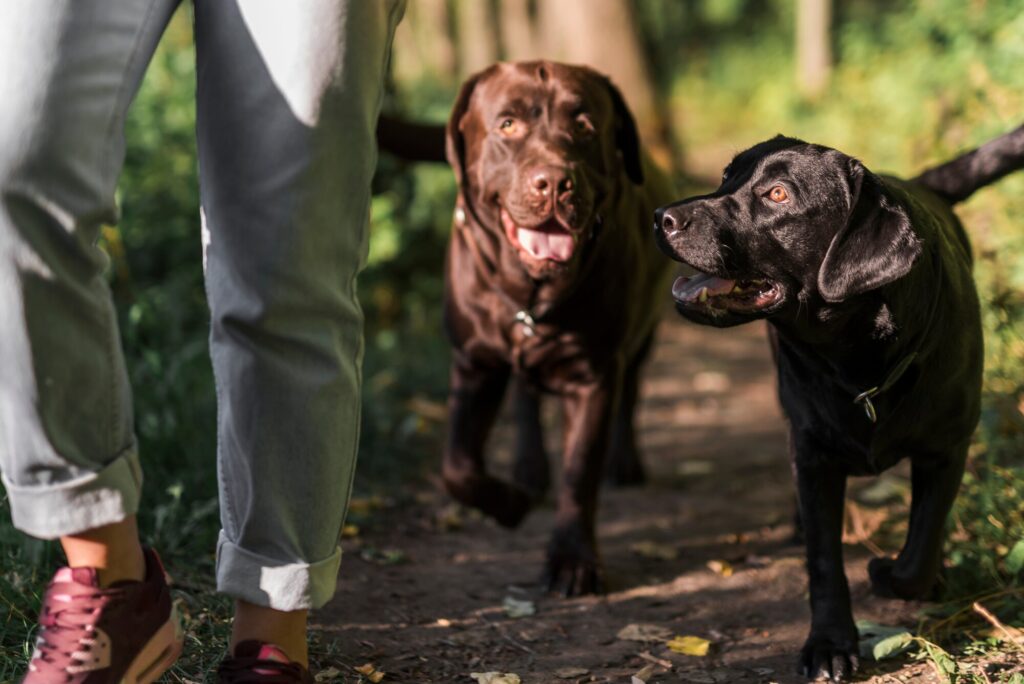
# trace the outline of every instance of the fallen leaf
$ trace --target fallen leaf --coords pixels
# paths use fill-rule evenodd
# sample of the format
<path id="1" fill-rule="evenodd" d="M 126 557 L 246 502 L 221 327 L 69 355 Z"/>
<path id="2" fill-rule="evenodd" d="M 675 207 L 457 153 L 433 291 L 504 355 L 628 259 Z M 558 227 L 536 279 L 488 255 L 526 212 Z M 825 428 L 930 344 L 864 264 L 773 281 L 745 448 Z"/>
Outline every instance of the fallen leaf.
<path id="1" fill-rule="evenodd" d="M 344 524 L 342 532 L 342 538 L 353 538 L 358 536 L 360 532 L 360 528 L 354 524 Z"/>
<path id="2" fill-rule="evenodd" d="M 354 669 L 374 684 L 377 684 L 383 680 L 385 673 L 376 669 L 371 663 L 367 663 Z"/>
<path id="3" fill-rule="evenodd" d="M 666 641 L 672 634 L 670 630 L 656 625 L 646 624 L 629 624 L 617 633 L 617 638 L 621 640 L 644 642 L 659 641 Z"/>
<path id="4" fill-rule="evenodd" d="M 898 655 L 908 650 L 915 643 L 914 638 L 910 632 L 905 631 L 898 634 L 882 639 L 873 646 L 872 651 L 872 657 L 877 661 Z"/>
<path id="5" fill-rule="evenodd" d="M 340 679 L 340 671 L 334 667 L 329 667 L 318 672 L 314 677 L 316 682 L 327 682 Z"/>
<path id="6" fill-rule="evenodd" d="M 728 561 L 722 560 L 710 560 L 706 565 L 709 569 L 723 577 L 731 577 L 734 571 L 733 566 Z"/>
<path id="7" fill-rule="evenodd" d="M 461 507 L 457 504 L 451 504 L 439 510 L 435 515 L 436 524 L 439 529 L 443 531 L 449 531 L 461 529 L 464 524 L 463 516 Z"/>
<path id="8" fill-rule="evenodd" d="M 687 460 L 678 464 L 676 468 L 676 474 L 680 476 L 700 476 L 709 474 L 714 471 L 714 466 L 712 462 L 707 460 Z"/>
<path id="9" fill-rule="evenodd" d="M 678 549 L 673 546 L 649 541 L 641 541 L 631 545 L 630 550 L 635 553 L 643 557 L 660 560 L 673 560 L 677 558 L 679 554 Z"/>
<path id="10" fill-rule="evenodd" d="M 889 626 L 865 620 L 861 620 L 856 623 L 859 635 L 859 652 L 862 657 L 869 657 L 879 660 L 895 656 L 908 650 L 914 643 L 913 635 L 905 628 L 898 626 Z"/>
<path id="11" fill-rule="evenodd" d="M 395 565 L 408 562 L 409 558 L 405 552 L 399 549 L 377 549 L 370 547 L 362 549 L 360 556 L 365 560 L 382 565 Z"/>
<path id="12" fill-rule="evenodd" d="M 588 675 L 589 674 L 589 670 L 582 668 L 567 667 L 569 668 L 562 668 L 555 670 L 554 675 L 560 679 L 572 679 Z"/>
<path id="13" fill-rule="evenodd" d="M 526 600 L 520 600 L 508 595 L 503 602 L 503 609 L 507 616 L 511 618 L 520 618 L 530 616 L 536 614 L 536 606 L 532 601 Z"/>
<path id="14" fill-rule="evenodd" d="M 470 677 L 476 680 L 480 684 L 521 684 L 521 679 L 517 674 L 511 673 L 487 672 L 485 673 L 471 673 Z"/>
<path id="15" fill-rule="evenodd" d="M 655 666 L 651 664 L 648 664 L 639 671 L 632 675 L 631 680 L 631 684 L 647 684 L 648 680 L 653 676 L 655 670 Z"/>
<path id="16" fill-rule="evenodd" d="M 706 656 L 710 648 L 711 642 L 700 637 L 687 635 L 689 636 L 678 636 L 667 642 L 666 646 L 672 651 L 686 655 L 701 657 Z"/>
<path id="17" fill-rule="evenodd" d="M 383 499 L 377 496 L 366 498 L 354 498 L 349 501 L 349 512 L 357 514 L 366 514 L 383 507 L 384 503 Z"/>
<path id="18" fill-rule="evenodd" d="M 1020 540 L 1014 545 L 1007 555 L 1005 561 L 1007 569 L 1014 574 L 1019 573 L 1024 567 L 1024 540 Z"/>

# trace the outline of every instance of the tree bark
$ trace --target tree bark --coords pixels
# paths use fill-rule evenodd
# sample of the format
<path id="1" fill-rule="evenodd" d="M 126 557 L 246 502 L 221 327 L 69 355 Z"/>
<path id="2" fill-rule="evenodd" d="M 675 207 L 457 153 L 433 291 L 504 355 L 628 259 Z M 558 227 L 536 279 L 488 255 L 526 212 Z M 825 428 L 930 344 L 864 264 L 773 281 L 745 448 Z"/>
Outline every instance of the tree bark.
<path id="1" fill-rule="evenodd" d="M 830 42 L 831 9 L 830 0 L 798 0 L 797 5 L 796 47 L 797 81 L 798 89 L 806 98 L 818 98 L 827 88 L 831 70 L 832 60 Z"/>
<path id="2" fill-rule="evenodd" d="M 629 0 L 538 0 L 538 22 L 543 56 L 550 59 L 588 65 L 608 75 L 620 90 L 633 113 L 644 145 L 658 163 L 668 169 L 676 168 L 677 157 L 668 117 L 659 101 Z"/>
<path id="3" fill-rule="evenodd" d="M 396 80 L 402 83 L 412 83 L 427 77 L 448 83 L 456 78 L 456 56 L 452 33 L 452 24 L 447 0 L 417 0 L 409 3 L 403 20 L 396 29 L 395 48 L 392 53 L 392 63 Z"/>
<path id="4" fill-rule="evenodd" d="M 460 0 L 457 2 L 459 61 L 459 74 L 464 77 L 476 72 L 499 60 L 500 55 L 498 25 L 491 0 Z"/>
<path id="5" fill-rule="evenodd" d="M 534 60 L 540 58 L 540 50 L 537 39 L 535 17 L 531 15 L 530 0 L 501 0 L 500 9 L 500 20 L 504 51 L 503 58 L 512 61 Z"/>

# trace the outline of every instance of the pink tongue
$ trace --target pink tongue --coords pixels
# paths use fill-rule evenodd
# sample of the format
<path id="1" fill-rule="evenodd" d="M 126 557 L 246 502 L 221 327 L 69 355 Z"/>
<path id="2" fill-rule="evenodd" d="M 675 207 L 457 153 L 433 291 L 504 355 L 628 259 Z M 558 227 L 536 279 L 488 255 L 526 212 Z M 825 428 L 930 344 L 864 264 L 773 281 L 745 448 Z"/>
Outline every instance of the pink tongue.
<path id="1" fill-rule="evenodd" d="M 706 289 L 708 296 L 712 296 L 729 294 L 735 285 L 735 280 L 719 278 L 708 274 L 699 274 L 692 277 L 680 277 L 674 282 L 672 290 L 674 298 L 679 301 L 693 301 L 699 298 L 702 289 Z"/>
<path id="2" fill-rule="evenodd" d="M 568 261 L 572 256 L 574 248 L 574 241 L 571 235 L 565 233 L 540 231 L 519 227 L 517 231 L 517 238 L 520 244 L 534 257 L 540 259 L 548 259 L 560 262 Z"/>

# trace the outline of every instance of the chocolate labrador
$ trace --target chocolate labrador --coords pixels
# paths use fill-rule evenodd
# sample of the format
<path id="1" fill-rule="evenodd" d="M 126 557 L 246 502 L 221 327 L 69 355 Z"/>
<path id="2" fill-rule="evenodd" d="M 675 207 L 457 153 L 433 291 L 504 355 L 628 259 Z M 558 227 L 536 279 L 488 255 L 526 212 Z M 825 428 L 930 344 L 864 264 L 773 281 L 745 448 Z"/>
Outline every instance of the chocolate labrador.
<path id="1" fill-rule="evenodd" d="M 546 491 L 550 475 L 541 432 L 539 401 L 541 393 L 559 397 L 564 413 L 562 468 L 557 487 L 556 526 L 547 551 L 546 576 L 549 588 L 571 595 L 595 592 L 601 587 L 594 518 L 606 454 L 618 468 L 618 480 L 642 479 L 632 424 L 640 372 L 659 317 L 658 291 L 665 286 L 671 262 L 659 253 L 643 225 L 656 207 L 673 196 L 669 182 L 642 154 L 634 121 L 618 90 L 605 77 L 588 68 L 548 62 L 500 63 L 476 74 L 463 85 L 447 127 L 447 151 L 459 188 L 446 269 L 444 324 L 454 349 L 451 369 L 449 431 L 443 459 L 443 478 L 450 493 L 461 502 L 479 509 L 507 527 L 515 527 Z M 513 483 L 488 475 L 484 456 L 485 444 L 512 376 L 518 433 Z"/>
<path id="2" fill-rule="evenodd" d="M 868 567 L 874 592 L 884 596 L 917 599 L 929 597 L 941 567 L 944 524 L 960 484 L 970 439 L 978 419 L 982 370 L 982 336 L 969 239 L 951 207 L 981 187 L 1024 165 L 1024 127 L 909 181 L 875 175 L 856 160 L 835 150 L 780 136 L 740 153 L 726 169 L 718 191 L 665 206 L 655 213 L 655 235 L 664 252 L 700 271 L 696 277 L 677 279 L 672 289 L 679 313 L 697 323 L 725 327 L 767 318 L 778 372 L 779 396 L 790 426 L 790 446 L 806 543 L 812 622 L 798 665 L 805 675 L 840 680 L 855 671 L 858 641 L 843 564 L 841 538 L 846 476 L 877 474 L 904 458 L 912 460 L 912 501 L 907 541 L 895 559 L 875 558 Z"/>

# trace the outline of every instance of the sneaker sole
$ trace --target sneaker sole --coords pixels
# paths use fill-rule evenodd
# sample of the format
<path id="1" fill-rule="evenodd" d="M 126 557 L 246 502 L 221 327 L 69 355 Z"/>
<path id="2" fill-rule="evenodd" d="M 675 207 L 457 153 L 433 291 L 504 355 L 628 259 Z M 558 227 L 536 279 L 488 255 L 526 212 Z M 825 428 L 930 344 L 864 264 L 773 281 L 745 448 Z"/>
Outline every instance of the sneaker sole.
<path id="1" fill-rule="evenodd" d="M 176 605 L 172 605 L 170 617 L 166 623 L 161 626 L 128 667 L 119 684 L 151 684 L 173 665 L 182 652 L 184 641 L 184 634 L 180 617 Z"/>

